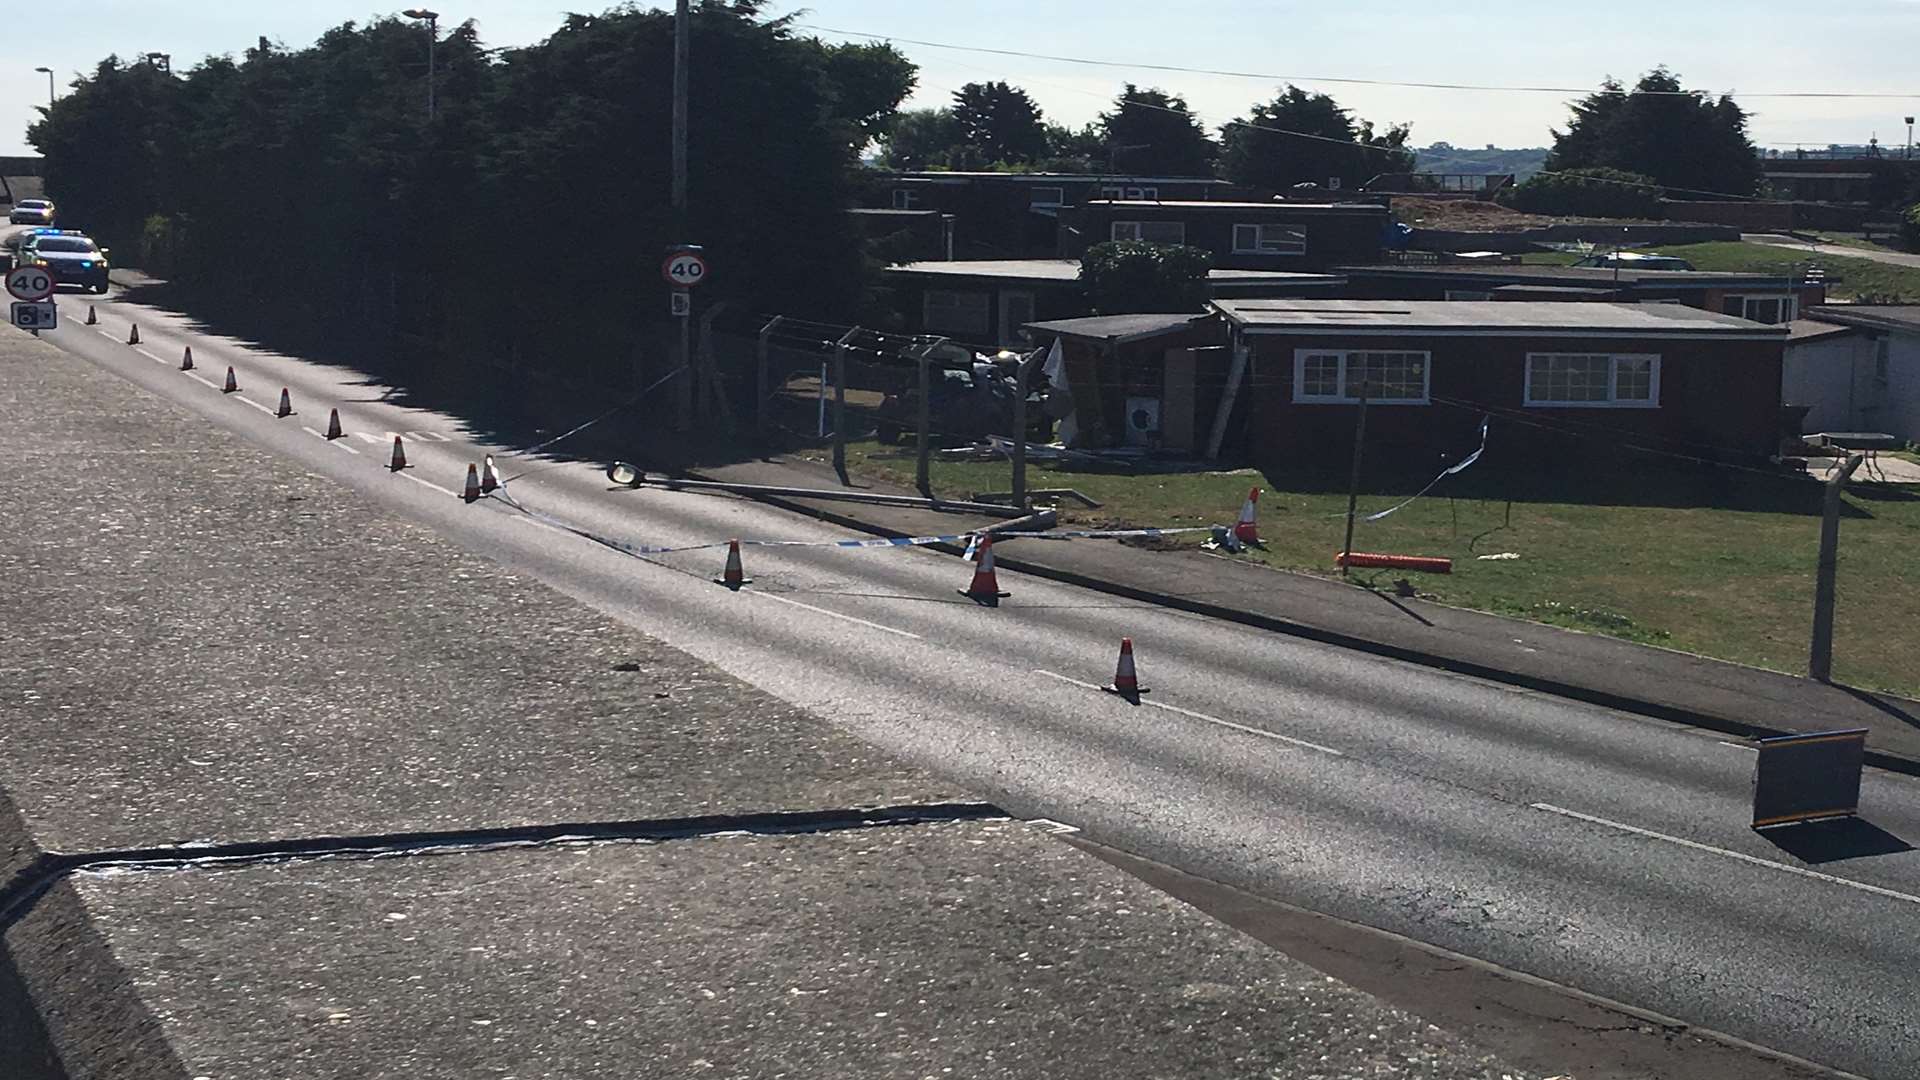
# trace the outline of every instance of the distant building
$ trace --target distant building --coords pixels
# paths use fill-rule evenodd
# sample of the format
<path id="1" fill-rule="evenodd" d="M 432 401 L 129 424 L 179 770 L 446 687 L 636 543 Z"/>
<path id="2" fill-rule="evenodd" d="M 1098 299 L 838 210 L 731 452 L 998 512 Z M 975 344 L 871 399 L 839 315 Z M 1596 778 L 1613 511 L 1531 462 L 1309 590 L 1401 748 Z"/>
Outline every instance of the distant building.
<path id="1" fill-rule="evenodd" d="M 1813 307 L 1806 312 L 1813 325 L 1849 333 L 1823 333 L 1796 324 L 1796 336 L 1789 346 L 1784 388 L 1788 404 L 1810 407 L 1804 426 L 1807 431 L 1865 431 L 1892 434 L 1911 441 L 1920 441 L 1920 305 L 1848 305 Z"/>
<path id="2" fill-rule="evenodd" d="M 1420 300 L 1573 300 L 1631 302 L 1669 302 L 1771 324 L 1790 322 L 1802 310 L 1825 302 L 1825 286 L 1784 275 L 1501 263 L 1493 265 L 1457 264 L 1423 265 L 1350 265 L 1335 268 L 1349 280 L 1348 297 Z"/>
<path id="3" fill-rule="evenodd" d="M 1077 259 L 1091 245 L 1111 241 L 1134 240 L 1194 246 L 1210 251 L 1217 269 L 1318 271 L 1345 263 L 1368 262 L 1379 258 L 1390 217 L 1387 207 L 1373 203 L 1297 203 L 1276 201 L 1098 200 L 1060 212 L 1060 256 Z"/>

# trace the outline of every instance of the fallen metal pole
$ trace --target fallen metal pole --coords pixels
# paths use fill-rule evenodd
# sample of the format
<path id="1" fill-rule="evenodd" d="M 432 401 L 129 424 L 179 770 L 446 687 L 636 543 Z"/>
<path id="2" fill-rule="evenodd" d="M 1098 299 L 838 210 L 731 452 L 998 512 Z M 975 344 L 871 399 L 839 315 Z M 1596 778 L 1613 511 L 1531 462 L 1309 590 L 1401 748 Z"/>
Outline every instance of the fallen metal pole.
<path id="1" fill-rule="evenodd" d="M 1028 511 L 1007 506 L 965 501 L 944 500 L 843 489 L 815 489 L 649 476 L 636 470 L 616 475 L 624 463 L 619 463 L 608 470 L 609 477 L 617 483 L 632 487 L 654 486 L 671 489 L 724 491 L 737 494 L 779 496 L 869 503 L 945 511 L 974 513 L 1004 518 L 1031 517 Z"/>
<path id="2" fill-rule="evenodd" d="M 1058 523 L 1057 511 L 1043 510 L 1022 517 L 1000 522 L 985 528 L 980 532 L 998 535 L 1005 533 L 1018 533 L 1026 531 L 1042 531 L 1054 528 Z"/>

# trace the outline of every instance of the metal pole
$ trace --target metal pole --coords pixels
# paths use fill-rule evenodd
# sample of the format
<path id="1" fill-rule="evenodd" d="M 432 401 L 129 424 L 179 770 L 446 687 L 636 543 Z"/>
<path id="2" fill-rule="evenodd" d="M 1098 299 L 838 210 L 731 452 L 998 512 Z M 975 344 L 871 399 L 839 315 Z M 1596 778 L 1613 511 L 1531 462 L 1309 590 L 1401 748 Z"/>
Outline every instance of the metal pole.
<path id="1" fill-rule="evenodd" d="M 1362 383 L 1355 430 L 1349 494 L 1341 570 L 1343 578 L 1350 576 L 1350 559 L 1353 549 L 1352 543 L 1356 513 L 1358 486 L 1361 474 L 1365 426 L 1368 405 L 1369 385 Z"/>
<path id="2" fill-rule="evenodd" d="M 1831 683 L 1832 644 L 1840 512 L 1843 492 L 1847 481 L 1864 460 L 1864 455 L 1855 453 L 1827 480 L 1817 570 L 1814 616 L 1809 661 L 1809 678 L 1822 683 Z"/>
<path id="3" fill-rule="evenodd" d="M 693 421 L 695 374 L 692 361 L 691 340 L 691 311 L 687 315 L 679 316 L 679 354 L 680 364 L 676 379 L 677 406 L 676 410 L 677 428 L 683 432 L 692 430 Z"/>
<path id="4" fill-rule="evenodd" d="M 1013 507 L 1025 509 L 1028 505 L 1026 478 L 1028 433 L 1027 402 L 1029 381 L 1032 373 L 1044 360 L 1048 350 L 1040 349 L 1019 361 L 1016 368 L 1016 381 L 1013 409 L 1014 444 L 1012 452 L 1012 482 L 1011 495 Z"/>
<path id="5" fill-rule="evenodd" d="M 769 396 L 768 384 L 770 375 L 770 336 L 782 321 L 783 317 L 777 315 L 764 325 L 758 336 L 756 382 L 756 409 L 755 418 L 757 438 L 764 444 L 767 438 L 767 423 L 766 412 Z"/>
<path id="6" fill-rule="evenodd" d="M 688 196 L 687 162 L 690 31 L 690 0 L 676 0 L 672 117 L 672 207 L 675 213 L 677 230 L 687 227 L 686 219 Z"/>
<path id="7" fill-rule="evenodd" d="M 437 17 L 429 17 L 426 22 L 429 35 L 428 46 L 427 111 L 429 123 L 435 119 L 437 111 L 436 88 L 436 65 Z"/>
<path id="8" fill-rule="evenodd" d="M 845 443 L 845 413 L 846 357 L 849 342 L 860 330 L 855 326 L 836 342 L 834 354 L 834 369 L 833 440 L 832 457 L 834 470 L 843 485 L 850 484 L 846 466 Z"/>
<path id="9" fill-rule="evenodd" d="M 948 340 L 943 336 L 924 343 L 917 352 L 918 369 L 917 373 L 919 398 L 917 405 L 916 450 L 916 487 L 924 497 L 932 497 L 930 477 L 930 358 L 933 351 Z"/>

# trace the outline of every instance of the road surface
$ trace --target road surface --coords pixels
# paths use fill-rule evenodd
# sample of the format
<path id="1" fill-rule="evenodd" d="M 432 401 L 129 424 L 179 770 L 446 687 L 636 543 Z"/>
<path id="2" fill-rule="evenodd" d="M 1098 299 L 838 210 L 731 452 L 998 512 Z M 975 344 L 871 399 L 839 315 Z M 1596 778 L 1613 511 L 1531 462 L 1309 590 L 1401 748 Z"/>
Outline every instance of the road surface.
<path id="1" fill-rule="evenodd" d="M 1229 885 L 1416 939 L 1858 1074 L 1891 1078 L 1920 1075 L 1920 854 L 1906 850 L 1810 865 L 1746 828 L 1753 750 L 1701 732 L 1004 573 L 1009 598 L 995 611 L 957 597 L 972 571 L 964 562 L 926 550 L 748 547 L 749 588 L 734 594 L 715 585 L 724 553 L 717 549 L 639 559 L 596 545 L 490 499 L 469 505 L 456 497 L 468 463 L 494 452 L 516 500 L 546 515 L 637 544 L 672 546 L 737 538 L 820 541 L 844 538 L 838 530 L 737 498 L 611 487 L 592 465 L 517 458 L 476 438 L 457 417 L 394 405 L 360 372 L 274 355 L 192 331 L 185 319 L 126 304 L 115 292 L 85 327 L 86 297 L 62 295 L 63 326 L 45 339 L 399 510 L 794 703 L 815 710 L 893 753 L 948 774 L 1018 815 L 1066 822 L 1096 841 Z M 1920 781 L 1873 771 L 1865 780 L 1863 811 L 1886 839 L 1920 837 Z M 1121 636 L 1135 640 L 1146 697 L 1137 707 L 1105 693 Z M 412 468 L 396 475 L 385 468 L 393 433 L 403 433 Z M 347 438 L 324 440 L 328 407 L 339 407 Z M 217 389 L 229 363 L 237 369 L 238 394 Z M 272 415 L 283 385 L 298 414 Z M 197 370 L 176 370 L 190 344 Z M 125 344 L 134 317 L 143 344 Z"/>

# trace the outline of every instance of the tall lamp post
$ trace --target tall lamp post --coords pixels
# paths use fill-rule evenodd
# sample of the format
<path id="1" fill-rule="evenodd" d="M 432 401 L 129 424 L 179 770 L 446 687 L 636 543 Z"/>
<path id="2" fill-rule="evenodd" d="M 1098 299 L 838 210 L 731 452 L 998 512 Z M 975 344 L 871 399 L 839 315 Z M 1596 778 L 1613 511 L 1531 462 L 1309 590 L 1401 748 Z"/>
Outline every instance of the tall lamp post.
<path id="1" fill-rule="evenodd" d="M 1906 159 L 1911 160 L 1913 152 L 1914 139 L 1913 138 L 1913 132 L 1915 121 L 1915 117 L 1910 115 L 1903 118 L 1907 127 L 1907 140 L 1905 152 Z"/>
<path id="2" fill-rule="evenodd" d="M 48 79 L 49 91 L 49 111 L 55 102 L 55 82 L 54 73 L 51 68 L 42 66 L 34 69 L 37 73 L 45 73 Z"/>
<path id="3" fill-rule="evenodd" d="M 407 9 L 402 14 L 409 18 L 424 21 L 428 35 L 427 105 L 427 115 L 430 122 L 436 117 L 436 75 L 435 52 L 437 40 L 437 23 L 438 13 L 424 8 Z"/>

